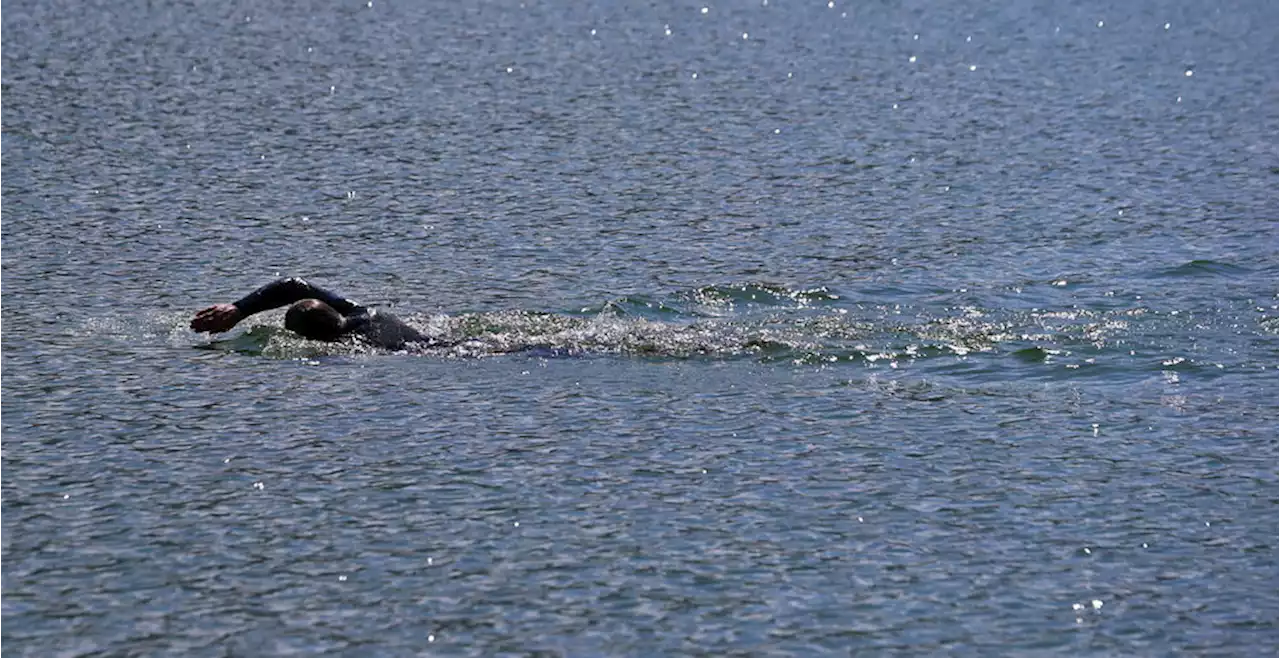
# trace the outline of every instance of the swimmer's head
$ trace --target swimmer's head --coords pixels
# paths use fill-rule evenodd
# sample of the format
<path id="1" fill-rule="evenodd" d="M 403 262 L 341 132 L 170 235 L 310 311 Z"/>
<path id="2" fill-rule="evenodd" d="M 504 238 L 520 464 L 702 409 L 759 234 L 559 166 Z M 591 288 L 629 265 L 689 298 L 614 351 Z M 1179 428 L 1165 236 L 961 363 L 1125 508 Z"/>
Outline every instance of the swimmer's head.
<path id="1" fill-rule="evenodd" d="M 291 306 L 285 315 L 285 327 L 290 330 L 308 339 L 327 341 L 337 340 L 342 334 L 345 322 L 343 316 L 326 303 L 313 299 L 306 299 L 298 302 Z"/>

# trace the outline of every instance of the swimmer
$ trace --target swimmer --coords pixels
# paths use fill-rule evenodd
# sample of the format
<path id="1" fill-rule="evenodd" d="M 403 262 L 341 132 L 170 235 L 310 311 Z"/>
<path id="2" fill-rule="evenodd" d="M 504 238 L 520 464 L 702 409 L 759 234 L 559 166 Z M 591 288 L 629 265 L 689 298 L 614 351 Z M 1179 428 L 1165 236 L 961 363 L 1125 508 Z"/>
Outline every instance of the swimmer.
<path id="1" fill-rule="evenodd" d="M 335 341 L 350 336 L 381 348 L 401 350 L 411 345 L 427 347 L 438 346 L 439 342 L 423 335 L 392 314 L 363 306 L 300 278 L 281 278 L 267 284 L 233 303 L 215 305 L 199 311 L 189 325 L 193 331 L 215 333 L 228 331 L 245 318 L 257 313 L 292 304 L 285 316 L 285 327 L 305 338 L 322 341 Z"/>

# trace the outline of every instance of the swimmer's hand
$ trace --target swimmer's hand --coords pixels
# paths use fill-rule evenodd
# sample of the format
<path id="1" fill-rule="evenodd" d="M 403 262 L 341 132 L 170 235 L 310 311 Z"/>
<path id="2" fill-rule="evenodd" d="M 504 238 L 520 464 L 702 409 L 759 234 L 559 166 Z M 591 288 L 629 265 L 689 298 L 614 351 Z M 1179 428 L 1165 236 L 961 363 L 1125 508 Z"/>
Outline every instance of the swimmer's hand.
<path id="1" fill-rule="evenodd" d="M 191 329 L 197 332 L 203 332 L 218 333 L 227 331 L 234 327 L 243 317 L 239 309 L 234 304 L 217 304 L 198 312 L 190 324 Z"/>

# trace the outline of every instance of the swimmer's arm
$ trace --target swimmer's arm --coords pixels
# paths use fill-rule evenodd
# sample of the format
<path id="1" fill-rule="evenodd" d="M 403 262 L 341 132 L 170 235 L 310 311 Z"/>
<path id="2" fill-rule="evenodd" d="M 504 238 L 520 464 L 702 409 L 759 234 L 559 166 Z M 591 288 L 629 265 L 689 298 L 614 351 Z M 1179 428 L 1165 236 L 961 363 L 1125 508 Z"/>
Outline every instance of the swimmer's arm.
<path id="1" fill-rule="evenodd" d="M 296 277 L 278 279 L 265 285 L 233 303 L 214 305 L 199 312 L 191 322 L 191 329 L 200 332 L 222 332 L 230 330 L 241 320 L 251 315 L 290 304 L 305 299 L 317 299 L 327 304 L 346 317 L 353 318 L 367 314 L 366 308 L 337 294 Z"/>

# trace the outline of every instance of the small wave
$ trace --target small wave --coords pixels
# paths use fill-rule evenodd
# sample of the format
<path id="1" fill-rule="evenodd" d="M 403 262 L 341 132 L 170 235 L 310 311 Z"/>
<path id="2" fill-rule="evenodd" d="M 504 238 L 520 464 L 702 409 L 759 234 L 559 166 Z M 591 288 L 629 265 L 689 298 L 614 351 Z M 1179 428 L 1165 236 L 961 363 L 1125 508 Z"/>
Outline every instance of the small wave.
<path id="1" fill-rule="evenodd" d="M 1181 265 L 1163 270 L 1158 273 L 1158 277 L 1210 277 L 1221 276 L 1234 277 L 1246 275 L 1251 271 L 1247 268 L 1229 263 L 1207 260 L 1201 260 L 1197 259 L 1185 263 Z"/>
<path id="2" fill-rule="evenodd" d="M 705 286 L 677 295 L 683 302 L 696 308 L 717 311 L 731 311 L 754 307 L 797 307 L 806 308 L 839 300 L 840 296 L 823 287 L 804 289 L 795 289 L 777 285 L 755 283 L 742 284 Z"/>

